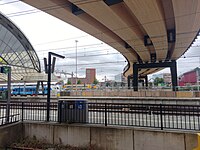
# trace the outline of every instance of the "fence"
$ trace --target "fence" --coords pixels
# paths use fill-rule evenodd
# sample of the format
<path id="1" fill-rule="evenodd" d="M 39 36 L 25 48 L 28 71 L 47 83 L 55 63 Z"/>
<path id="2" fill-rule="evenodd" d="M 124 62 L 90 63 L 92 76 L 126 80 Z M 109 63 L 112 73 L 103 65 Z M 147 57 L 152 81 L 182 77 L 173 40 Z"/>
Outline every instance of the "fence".
<path id="1" fill-rule="evenodd" d="M 88 109 L 88 113 L 84 115 L 86 115 L 86 123 L 93 124 L 102 124 L 106 126 L 110 125 L 115 126 L 131 126 L 144 127 L 166 129 L 171 129 L 194 130 L 200 130 L 200 106 L 196 105 L 176 105 L 154 104 L 131 104 L 95 103 L 85 103 Z M 5 122 L 6 103 L 0 102 L 0 119 L 1 125 L 18 121 L 46 121 L 46 109 L 47 103 L 37 102 L 12 102 L 10 106 L 10 122 Z M 59 118 L 63 118 L 63 115 L 68 115 L 68 118 L 74 118 L 74 114 L 76 116 L 75 120 L 70 123 L 76 122 L 83 123 L 79 118 L 83 118 L 83 108 L 79 109 L 78 107 L 75 112 L 70 106 L 65 109 L 63 109 L 64 113 L 60 113 L 57 108 L 63 108 L 57 103 L 50 103 L 50 116 L 49 120 L 52 122 L 59 122 Z M 65 110 L 68 109 L 68 111 Z"/>
<path id="2" fill-rule="evenodd" d="M 13 123 L 21 120 L 20 109 L 20 104 L 22 103 L 19 103 L 19 105 L 14 104 L 16 103 L 11 103 L 10 106 L 10 115 L 8 116 L 6 116 L 6 111 L 7 105 L 6 103 L 2 103 L 1 101 L 0 106 L 0 126 L 7 124 Z"/>

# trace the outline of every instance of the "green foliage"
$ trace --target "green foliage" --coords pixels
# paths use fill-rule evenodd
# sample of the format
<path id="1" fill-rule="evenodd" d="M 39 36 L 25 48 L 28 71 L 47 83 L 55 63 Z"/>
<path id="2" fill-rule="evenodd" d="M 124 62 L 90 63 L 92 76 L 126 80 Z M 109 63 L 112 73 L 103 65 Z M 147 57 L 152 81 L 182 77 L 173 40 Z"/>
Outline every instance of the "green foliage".
<path id="1" fill-rule="evenodd" d="M 148 83 L 151 88 L 153 85 L 153 84 L 154 83 L 150 82 Z"/>
<path id="2" fill-rule="evenodd" d="M 71 85 L 71 81 L 68 80 L 67 83 L 67 85 Z"/>
<path id="3" fill-rule="evenodd" d="M 181 91 L 199 91 L 200 90 L 200 86 L 196 85 L 192 86 L 186 86 L 178 87 L 178 90 Z"/>
<path id="4" fill-rule="evenodd" d="M 95 83 L 95 85 L 99 83 L 99 82 L 96 78 L 93 82 L 94 85 Z"/>
<path id="5" fill-rule="evenodd" d="M 158 86 L 158 84 L 163 84 L 164 83 L 164 79 L 162 78 L 156 77 L 154 80 L 154 85 Z"/>
<path id="6" fill-rule="evenodd" d="M 108 82 L 106 82 L 106 87 L 110 87 L 112 85 Z"/>
<path id="7" fill-rule="evenodd" d="M 81 84 L 81 80 L 79 80 L 78 79 L 77 84 Z"/>

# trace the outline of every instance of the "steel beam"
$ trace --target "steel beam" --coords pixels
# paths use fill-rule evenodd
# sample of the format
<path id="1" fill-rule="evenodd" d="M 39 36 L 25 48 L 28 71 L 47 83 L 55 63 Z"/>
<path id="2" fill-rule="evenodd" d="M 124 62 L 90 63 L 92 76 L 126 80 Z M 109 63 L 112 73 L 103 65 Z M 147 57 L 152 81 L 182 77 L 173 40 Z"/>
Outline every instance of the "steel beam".
<path id="1" fill-rule="evenodd" d="M 133 87 L 134 91 L 138 91 L 138 64 L 134 63 L 133 66 Z"/>
<path id="2" fill-rule="evenodd" d="M 71 9 L 73 14 L 75 15 L 79 15 L 83 13 L 85 13 L 82 9 L 73 4 L 71 4 Z"/>
<path id="3" fill-rule="evenodd" d="M 146 74 L 145 79 L 145 83 L 147 89 L 148 86 L 148 76 Z"/>
<path id="4" fill-rule="evenodd" d="M 138 71 L 139 69 L 154 68 L 163 68 L 170 67 L 171 75 L 172 79 L 172 83 L 173 91 L 176 91 L 177 89 L 177 69 L 176 62 L 177 61 L 173 60 L 169 62 L 160 62 L 152 63 L 138 64 L 134 63 L 133 66 L 133 78 L 134 82 L 133 83 L 134 91 L 138 91 Z M 148 79 L 146 80 L 145 78 L 146 82 L 146 86 L 148 85 L 147 81 L 148 81 Z"/>
<path id="5" fill-rule="evenodd" d="M 109 6 L 117 4 L 123 2 L 123 0 L 104 0 L 105 3 Z"/>
<path id="6" fill-rule="evenodd" d="M 130 77 L 129 75 L 127 79 L 128 85 L 128 89 L 130 89 Z"/>
<path id="7" fill-rule="evenodd" d="M 172 83 L 173 91 L 177 91 L 177 68 L 176 61 L 172 61 L 172 64 L 170 68 L 171 73 Z"/>

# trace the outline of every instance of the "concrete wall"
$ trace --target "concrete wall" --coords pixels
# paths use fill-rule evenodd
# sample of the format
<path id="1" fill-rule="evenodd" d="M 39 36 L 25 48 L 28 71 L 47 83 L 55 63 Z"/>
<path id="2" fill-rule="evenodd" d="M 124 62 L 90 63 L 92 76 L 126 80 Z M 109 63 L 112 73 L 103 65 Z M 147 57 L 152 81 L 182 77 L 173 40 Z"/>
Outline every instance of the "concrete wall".
<path id="1" fill-rule="evenodd" d="M 70 97 L 66 96 L 66 97 L 55 98 L 51 98 L 51 102 L 57 102 L 58 100 L 73 99 L 88 99 L 88 102 L 95 103 L 135 103 L 142 104 L 140 103 L 149 104 L 173 104 L 190 105 L 200 105 L 200 98 L 182 98 L 156 97 L 80 97 L 78 96 L 74 97 Z M 20 97 L 16 97 L 11 100 L 13 101 L 17 101 L 34 102 L 46 102 L 46 97 L 28 98 Z"/>
<path id="2" fill-rule="evenodd" d="M 41 140 L 45 139 L 51 143 L 56 144 L 61 143 L 65 145 L 67 144 L 75 146 L 83 146 L 91 144 L 95 145 L 102 150 L 193 150 L 197 145 L 197 136 L 195 133 L 179 132 L 179 133 L 167 131 L 159 131 L 143 129 L 138 129 L 119 127 L 90 126 L 88 125 L 74 125 L 56 124 L 34 123 L 24 123 L 24 130 L 25 136 L 31 137 L 36 136 L 36 138 Z"/>
<path id="3" fill-rule="evenodd" d="M 88 102 L 93 103 L 128 103 L 147 104 L 173 104 L 190 105 L 200 105 L 200 99 L 198 98 L 165 98 L 159 97 L 161 98 L 156 97 L 154 98 L 148 97 L 144 98 L 140 97 L 63 97 L 59 99 L 61 100 L 72 99 L 88 99 Z M 46 100 L 47 99 L 43 100 L 46 101 Z"/>
<path id="4" fill-rule="evenodd" d="M 16 124 L 12 124 L 5 126 L 0 127 L 0 147 L 6 147 L 6 146 L 11 144 L 21 139 L 22 139 L 23 135 L 23 127 L 21 123 L 14 123 Z"/>
<path id="5" fill-rule="evenodd" d="M 171 91 L 163 91 L 160 90 L 156 91 L 149 91 L 147 90 L 135 92 L 132 90 L 127 90 L 129 89 L 123 90 L 124 89 L 120 90 L 106 90 L 98 91 L 100 90 L 88 91 L 80 91 L 76 93 L 75 91 L 71 91 L 70 94 L 68 93 L 70 96 L 93 96 L 100 97 L 104 96 L 113 97 L 119 96 L 120 97 L 181 97 L 185 98 L 200 97 L 200 92 L 196 91 L 175 91 L 177 92 Z M 63 93 L 62 91 L 61 96 L 67 96 L 64 91 Z"/>
<path id="6" fill-rule="evenodd" d="M 73 124 L 69 125 L 65 124 L 47 123 L 25 123 L 16 123 L 11 125 L 0 127 L 0 147 L 4 147 L 23 138 L 28 137 L 35 137 L 39 140 L 45 140 L 50 143 L 59 144 L 78 146 L 83 146 L 92 144 L 97 146 L 101 150 L 192 150 L 198 146 L 196 133 L 187 132 L 164 131 L 149 129 L 144 129 L 125 127 L 106 127 L 102 126 L 80 125 L 75 125 Z"/>

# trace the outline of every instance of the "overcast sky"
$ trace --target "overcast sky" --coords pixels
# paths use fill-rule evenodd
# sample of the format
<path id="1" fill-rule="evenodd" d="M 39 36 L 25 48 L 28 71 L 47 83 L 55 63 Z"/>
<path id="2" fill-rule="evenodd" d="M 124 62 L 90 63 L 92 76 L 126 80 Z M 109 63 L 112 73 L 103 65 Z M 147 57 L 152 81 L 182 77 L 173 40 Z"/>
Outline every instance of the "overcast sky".
<path id="1" fill-rule="evenodd" d="M 27 37 L 33 46 L 37 53 L 41 61 L 41 65 L 43 65 L 43 58 L 46 57 L 49 51 L 57 53 L 66 57 L 64 60 L 58 59 L 56 63 L 56 70 L 63 71 L 68 73 L 75 72 L 76 60 L 75 54 L 76 48 L 76 44 L 75 40 L 77 40 L 78 64 L 78 77 L 83 77 L 85 74 L 85 68 L 96 68 L 97 74 L 97 79 L 101 82 L 105 75 L 109 79 L 114 79 L 114 75 L 116 75 L 123 72 L 123 70 L 127 63 L 125 61 L 124 57 L 117 52 L 117 51 L 100 41 L 72 26 L 58 19 L 40 11 L 21 2 L 14 0 L 0 0 L 0 11 L 13 21 L 22 31 Z M 177 61 L 178 75 L 195 68 L 200 66 L 200 59 L 199 38 L 196 43 L 189 51 L 184 54 L 185 58 L 181 58 Z M 165 69 L 160 72 L 169 72 L 169 69 Z"/>

